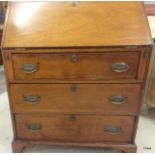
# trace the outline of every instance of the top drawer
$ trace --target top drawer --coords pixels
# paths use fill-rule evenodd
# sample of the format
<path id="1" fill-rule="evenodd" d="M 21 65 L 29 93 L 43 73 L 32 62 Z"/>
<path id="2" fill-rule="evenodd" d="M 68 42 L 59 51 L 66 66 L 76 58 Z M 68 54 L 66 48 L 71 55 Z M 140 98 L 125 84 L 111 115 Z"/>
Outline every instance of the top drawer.
<path id="1" fill-rule="evenodd" d="M 40 54 L 38 53 L 34 54 L 27 53 L 29 54 L 13 54 L 12 57 L 14 73 L 14 80 L 29 80 L 27 81 L 39 80 L 91 80 L 136 80 L 140 54 L 140 52 L 109 52 L 107 53 L 46 53 Z"/>

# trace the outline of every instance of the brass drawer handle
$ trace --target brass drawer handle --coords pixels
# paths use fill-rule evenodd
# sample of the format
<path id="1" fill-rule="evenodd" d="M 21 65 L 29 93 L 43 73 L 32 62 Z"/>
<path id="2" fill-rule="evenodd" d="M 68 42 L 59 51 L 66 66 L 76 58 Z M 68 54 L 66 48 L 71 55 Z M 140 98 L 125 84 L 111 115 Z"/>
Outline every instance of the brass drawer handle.
<path id="1" fill-rule="evenodd" d="M 26 96 L 22 97 L 24 98 L 24 102 L 25 101 L 29 104 L 36 104 L 37 101 L 40 101 L 40 96 L 39 96 L 29 95 L 31 96 Z"/>
<path id="2" fill-rule="evenodd" d="M 29 129 L 33 131 L 37 131 L 42 129 L 42 125 L 37 123 L 33 123 L 28 125 L 28 129 Z"/>
<path id="3" fill-rule="evenodd" d="M 72 92 L 76 92 L 77 90 L 77 85 L 76 84 L 72 84 L 70 87 L 70 89 Z"/>
<path id="4" fill-rule="evenodd" d="M 74 64 L 78 59 L 77 54 L 76 53 L 72 53 L 74 54 L 71 54 L 71 60 Z"/>
<path id="5" fill-rule="evenodd" d="M 120 105 L 124 103 L 126 98 L 128 98 L 126 96 L 116 95 L 112 96 L 110 96 L 109 99 L 110 102 L 116 105 Z"/>
<path id="6" fill-rule="evenodd" d="M 116 63 L 112 65 L 112 70 L 116 72 L 124 72 L 128 70 L 129 68 L 128 64 L 127 64 L 124 62 L 119 62 L 121 63 Z"/>
<path id="7" fill-rule="evenodd" d="M 109 126 L 107 127 L 105 127 L 104 130 L 106 132 L 109 134 L 116 134 L 120 133 L 122 129 L 120 128 L 122 127 Z"/>
<path id="8" fill-rule="evenodd" d="M 76 120 L 76 116 L 72 114 L 68 116 L 68 120 L 71 121 L 75 121 Z"/>
<path id="9" fill-rule="evenodd" d="M 29 64 L 23 64 L 21 70 L 22 68 L 22 71 L 28 74 L 30 74 L 35 72 L 39 69 L 38 68 L 36 64 L 31 64 L 27 63 Z"/>

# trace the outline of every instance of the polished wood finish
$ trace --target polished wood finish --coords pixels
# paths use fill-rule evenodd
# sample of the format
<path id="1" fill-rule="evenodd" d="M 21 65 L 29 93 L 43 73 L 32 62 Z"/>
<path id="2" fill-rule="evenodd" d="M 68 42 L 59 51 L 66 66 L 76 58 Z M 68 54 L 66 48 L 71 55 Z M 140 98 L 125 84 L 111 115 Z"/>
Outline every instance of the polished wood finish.
<path id="1" fill-rule="evenodd" d="M 117 142 L 130 142 L 132 133 L 133 132 L 134 118 L 133 116 L 123 116 L 125 117 L 117 116 L 109 116 L 87 115 L 74 115 L 75 119 L 76 120 L 72 120 L 70 117 L 74 114 L 62 115 L 58 114 L 58 115 L 54 114 L 56 115 L 16 115 L 17 129 L 17 138 L 21 139 L 34 140 L 51 140 L 57 142 L 112 142 L 110 141 Z M 120 128 L 120 131 L 116 132 L 117 133 L 112 133 L 105 131 L 106 126 L 107 127 L 115 127 Z M 36 123 L 37 123 L 41 125 L 41 129 L 34 131 L 31 128 L 30 130 L 28 125 Z"/>
<path id="2" fill-rule="evenodd" d="M 83 143 L 85 142 L 81 143 L 82 142 L 76 143 L 71 143 L 67 142 L 63 143 L 58 142 L 44 141 L 34 141 L 28 140 L 30 141 L 22 140 L 14 140 L 13 144 L 12 145 L 14 152 L 19 153 L 20 153 L 27 147 L 33 147 L 31 146 L 39 144 L 41 143 L 45 145 L 49 145 L 62 146 L 70 146 L 85 147 L 102 148 L 107 148 L 112 149 L 118 152 L 127 153 L 135 153 L 137 150 L 137 146 L 135 144 L 121 143 L 113 144 L 115 143 L 108 143 L 110 142 L 106 143 L 105 142 L 99 143 Z"/>
<path id="3" fill-rule="evenodd" d="M 139 103 L 139 98 L 141 86 L 138 84 L 121 84 L 123 85 L 115 84 L 91 84 L 93 85 L 87 84 L 50 84 L 52 85 L 46 84 L 23 84 L 17 85 L 19 84 L 12 84 L 10 88 L 13 104 L 12 103 L 14 113 L 33 112 L 53 112 L 64 113 L 68 112 L 79 113 L 79 112 L 86 113 L 96 113 L 96 112 L 104 114 L 109 113 L 125 114 L 129 113 L 136 114 L 138 109 Z M 125 97 L 124 101 L 119 103 L 114 103 L 108 98 L 115 95 L 117 95 Z M 28 102 L 25 98 L 29 96 L 37 96 L 38 100 L 34 102 Z M 71 90 L 74 85 L 76 90 Z"/>
<path id="4" fill-rule="evenodd" d="M 93 71 L 94 72 L 98 71 L 102 72 L 100 74 L 104 71 L 108 71 L 111 75 L 111 77 L 109 77 L 109 80 L 105 79 L 104 82 L 111 83 L 125 83 L 127 82 L 132 83 L 136 83 L 137 82 L 142 83 L 144 79 L 145 81 L 146 76 L 145 72 L 147 68 L 148 64 L 148 60 L 150 56 L 151 47 L 143 48 L 145 47 L 137 47 L 135 50 L 135 47 L 126 47 L 126 46 L 123 48 L 118 47 L 116 48 L 98 48 L 92 47 L 91 49 L 89 48 L 82 48 L 76 49 L 78 48 L 60 49 L 48 49 L 40 50 L 36 49 L 32 50 L 5 50 L 5 54 L 4 56 L 6 67 L 9 71 L 7 74 L 9 74 L 7 77 L 9 81 L 16 83 L 55 83 L 59 80 L 57 79 L 49 79 L 46 75 L 46 79 L 41 79 L 43 78 L 38 79 L 34 75 L 39 73 L 40 68 L 39 67 L 40 63 L 36 62 L 42 61 L 47 64 L 50 68 L 46 68 L 45 64 L 43 67 L 47 69 L 42 69 L 43 74 L 39 76 L 44 77 L 45 77 L 44 73 L 51 75 L 53 75 L 50 69 L 53 66 L 49 65 L 51 63 L 56 65 L 57 64 L 50 61 L 49 62 L 48 60 L 49 64 L 46 63 L 47 58 L 46 55 L 50 55 L 54 54 L 62 56 L 64 54 L 68 53 L 68 61 L 63 65 L 70 64 L 70 68 L 72 69 L 72 72 L 67 70 L 67 67 L 66 69 L 70 75 L 79 74 L 83 77 L 85 76 L 81 74 L 79 70 L 85 70 L 88 75 L 90 79 L 78 79 L 79 77 L 74 76 L 74 79 L 62 79 L 58 81 L 61 83 L 78 83 L 76 82 L 82 83 L 80 82 L 89 83 L 102 83 L 103 81 L 102 79 L 92 80 L 94 78 L 89 75 L 90 74 L 86 69 L 86 68 L 92 72 L 91 74 L 94 75 Z M 77 63 L 79 63 L 78 61 L 73 63 L 72 61 L 71 63 L 71 56 L 76 50 L 79 55 L 86 54 L 89 58 L 88 54 L 89 54 L 96 53 L 93 51 L 96 51 L 97 58 L 101 59 L 99 58 L 98 54 L 104 56 L 104 54 L 108 56 L 108 55 L 112 57 L 113 61 L 113 63 L 108 62 L 110 61 L 105 60 L 105 62 L 99 61 L 101 62 L 97 62 L 96 59 L 95 55 L 92 57 L 98 65 L 103 65 L 107 68 L 96 69 L 95 64 L 93 66 L 96 70 L 93 70 L 87 65 L 85 68 L 81 68 Z M 17 57 L 23 57 L 23 55 L 29 55 L 26 60 L 29 63 L 35 64 L 37 66 L 37 70 L 31 74 L 27 74 L 22 71 L 22 65 L 26 63 L 25 62 L 21 62 L 19 63 L 20 60 L 18 58 L 18 67 L 16 64 L 16 61 L 12 61 L 12 57 L 18 55 L 16 54 L 20 55 Z M 123 72 L 119 72 L 119 73 L 112 70 L 112 65 L 118 62 L 125 62 L 126 60 L 128 64 L 129 62 L 129 67 L 127 71 Z M 27 77 L 24 81 L 24 79 L 15 79 L 15 75 L 14 66 L 17 66 L 16 68 L 19 72 L 22 76 L 26 76 Z M 30 60 L 32 55 L 44 55 L 43 59 L 37 61 L 37 60 L 33 58 L 33 62 L 34 61 L 38 64 L 37 65 L 31 61 L 28 60 Z M 64 74 L 64 69 L 62 69 L 58 68 L 59 72 L 58 74 L 56 70 L 55 73 L 60 75 Z M 135 77 L 131 74 L 135 73 L 136 70 L 135 78 L 126 78 L 125 73 L 129 74 L 131 77 Z M 90 62 L 87 57 L 87 59 L 85 60 L 83 65 L 86 64 L 85 62 L 89 62 L 89 66 L 93 64 L 93 61 L 90 65 Z M 114 58 L 117 54 L 121 57 L 117 59 L 118 61 L 114 61 Z M 134 62 L 127 58 L 134 58 L 134 60 L 139 62 Z M 118 79 L 111 78 L 115 75 Z M 78 67 L 78 71 L 77 68 L 75 71 L 74 66 Z M 128 56 L 125 55 L 126 51 L 128 54 Z M 139 58 L 137 58 L 138 56 L 137 56 L 139 52 Z M 137 65 L 139 66 L 133 66 L 133 64 Z M 103 75 L 100 76 L 104 79 Z M 119 79 L 118 78 L 118 77 L 123 77 Z M 120 54 L 124 55 L 122 57 Z M 58 62 L 62 63 L 60 60 Z M 130 53 L 129 51 L 130 48 Z M 61 72 L 62 74 L 59 73 Z M 27 79 L 32 79 L 30 80 Z"/>
<path id="5" fill-rule="evenodd" d="M 152 46 L 152 42 L 148 25 L 142 2 L 12 2 L 8 8 L 8 13 L 5 25 L 5 30 L 3 38 L 3 51 L 4 63 L 7 81 L 9 98 L 14 132 L 14 139 L 12 146 L 14 152 L 21 152 L 26 147 L 37 144 L 70 145 L 75 146 L 106 147 L 123 152 L 136 152 L 137 147 L 134 142 L 138 120 L 140 106 L 145 84 Z M 21 18 L 25 15 L 24 19 Z"/>
<path id="6" fill-rule="evenodd" d="M 149 34 L 148 24 L 145 18 L 145 12 L 144 14 L 143 4 L 140 2 L 110 2 L 112 3 L 104 2 L 77 2 L 77 6 L 70 2 L 33 2 L 29 3 L 25 2 L 21 3 L 17 2 L 18 3 L 12 3 L 9 10 L 9 15 L 7 21 L 7 25 L 4 39 L 3 43 L 3 47 L 9 48 L 14 47 L 57 47 L 94 46 L 108 46 L 143 45 L 148 45 L 152 43 Z M 39 20 L 35 17 L 38 16 Z"/>
<path id="7" fill-rule="evenodd" d="M 116 53 L 112 52 L 110 52 L 106 53 L 62 53 L 44 54 L 14 54 L 12 57 L 13 63 L 12 61 L 14 73 L 14 79 L 18 81 L 19 80 L 55 80 L 53 79 L 62 80 L 123 80 L 121 79 L 128 80 L 136 80 L 137 76 L 136 77 L 138 67 L 140 52 L 128 52 L 124 53 L 120 52 Z M 120 73 L 113 70 L 112 69 L 112 65 L 116 63 L 120 63 L 122 62 L 126 63 L 129 67 L 130 68 L 128 70 Z M 37 70 L 36 71 L 31 73 L 27 73 L 22 70 L 22 65 L 24 65 L 25 64 L 32 64 L 37 66 Z M 71 57 L 75 55 L 77 60 L 74 62 Z"/>

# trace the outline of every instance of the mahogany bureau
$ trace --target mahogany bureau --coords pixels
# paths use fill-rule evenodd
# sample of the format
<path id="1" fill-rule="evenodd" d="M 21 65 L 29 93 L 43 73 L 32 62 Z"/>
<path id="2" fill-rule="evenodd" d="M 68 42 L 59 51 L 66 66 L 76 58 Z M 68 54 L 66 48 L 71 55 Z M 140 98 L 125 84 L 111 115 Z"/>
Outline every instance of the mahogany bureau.
<path id="1" fill-rule="evenodd" d="M 152 42 L 148 23 L 144 12 L 143 3 L 139 2 L 11 2 L 9 6 L 4 30 L 2 46 L 6 77 L 14 132 L 14 139 L 12 144 L 13 152 L 20 152 L 26 147 L 37 144 L 68 145 L 75 146 L 104 147 L 123 152 L 136 152 L 136 144 L 134 143 L 140 108 L 148 67 L 152 46 Z"/>

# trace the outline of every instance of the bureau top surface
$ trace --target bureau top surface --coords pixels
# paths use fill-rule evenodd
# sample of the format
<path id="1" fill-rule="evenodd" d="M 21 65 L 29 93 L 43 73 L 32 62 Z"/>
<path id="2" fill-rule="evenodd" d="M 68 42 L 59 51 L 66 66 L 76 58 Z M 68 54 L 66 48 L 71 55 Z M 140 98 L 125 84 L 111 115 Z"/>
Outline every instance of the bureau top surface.
<path id="1" fill-rule="evenodd" d="M 8 13 L 5 24 L 5 30 L 3 36 L 3 42 L 2 46 L 5 48 L 22 47 L 65 47 L 86 47 L 97 46 L 101 47 L 114 46 L 137 45 L 148 45 L 152 44 L 148 22 L 144 12 L 143 4 L 140 2 L 13 2 L 9 4 Z"/>

